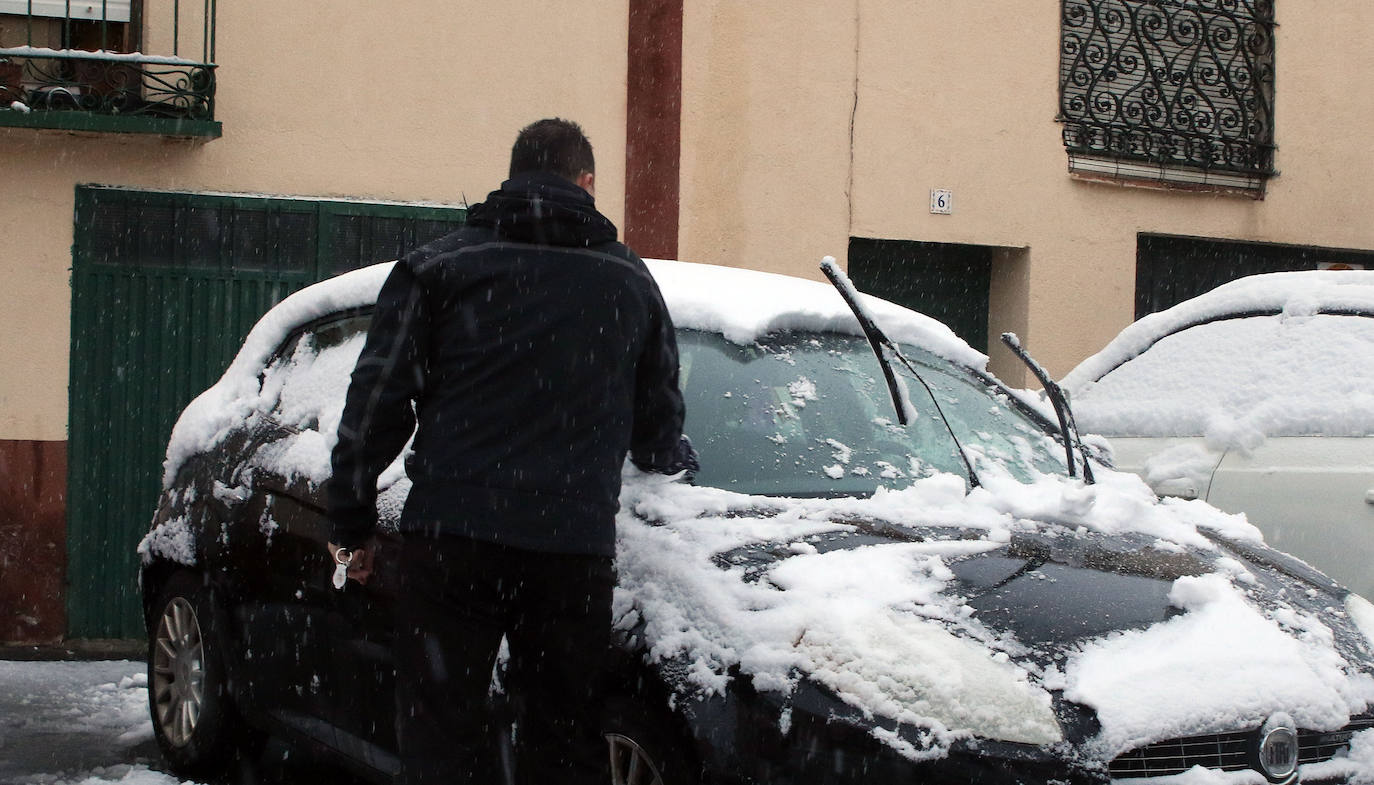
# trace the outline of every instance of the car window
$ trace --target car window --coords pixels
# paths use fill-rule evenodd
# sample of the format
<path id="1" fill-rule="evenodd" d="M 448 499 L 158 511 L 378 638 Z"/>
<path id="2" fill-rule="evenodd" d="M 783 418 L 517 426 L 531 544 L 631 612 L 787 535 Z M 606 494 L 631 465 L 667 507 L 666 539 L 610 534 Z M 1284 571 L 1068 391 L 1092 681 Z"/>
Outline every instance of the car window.
<path id="1" fill-rule="evenodd" d="M 262 397 L 265 405 L 271 405 L 271 416 L 280 424 L 297 430 L 317 430 L 330 435 L 334 432 L 341 414 L 349 379 L 365 340 L 370 317 L 364 315 L 347 317 L 315 326 L 302 332 L 288 342 L 269 364 L 263 376 Z"/>
<path id="2" fill-rule="evenodd" d="M 764 495 L 846 495 L 872 493 L 879 485 L 894 487 L 936 472 L 968 474 L 948 429 L 910 384 L 918 416 L 906 427 L 898 425 L 881 370 L 864 338 L 826 333 L 786 333 L 749 346 L 733 344 L 716 334 L 680 329 L 681 380 L 687 411 L 686 430 L 702 457 L 696 484 Z M 1028 460 L 1026 467 L 1045 465 L 1062 472 L 1062 464 L 1035 452 L 1035 423 L 958 376 L 956 369 L 938 370 L 940 359 L 926 357 L 934 390 L 951 402 L 945 407 L 957 432 L 991 459 Z"/>
<path id="3" fill-rule="evenodd" d="M 1194 326 L 1159 340 L 1150 348 L 1077 392 L 1074 403 L 1080 427 L 1111 436 L 1198 436 L 1242 430 L 1270 436 L 1289 435 L 1355 436 L 1374 434 L 1374 330 L 1374 317 L 1319 314 L 1258 316 L 1217 321 Z"/>

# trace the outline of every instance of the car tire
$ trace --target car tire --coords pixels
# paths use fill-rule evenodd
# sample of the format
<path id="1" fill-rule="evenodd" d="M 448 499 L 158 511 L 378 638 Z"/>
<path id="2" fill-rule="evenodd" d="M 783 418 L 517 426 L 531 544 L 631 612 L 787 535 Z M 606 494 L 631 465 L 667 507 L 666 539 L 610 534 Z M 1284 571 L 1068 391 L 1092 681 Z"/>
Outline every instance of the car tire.
<path id="1" fill-rule="evenodd" d="M 657 719 L 637 702 L 627 698 L 610 700 L 603 734 L 607 742 L 611 772 L 611 785 L 687 785 L 700 781 L 699 771 L 689 764 L 690 757 L 680 735 L 672 733 L 666 707 L 662 719 Z"/>
<path id="2" fill-rule="evenodd" d="M 225 616 L 213 603 L 213 595 L 198 573 L 183 571 L 173 574 L 162 588 L 149 617 L 148 686 L 149 706 L 156 742 L 174 774 L 193 778 L 212 773 L 223 773 L 229 765 L 250 751 L 258 737 L 247 729 L 233 706 L 224 658 L 227 642 Z"/>

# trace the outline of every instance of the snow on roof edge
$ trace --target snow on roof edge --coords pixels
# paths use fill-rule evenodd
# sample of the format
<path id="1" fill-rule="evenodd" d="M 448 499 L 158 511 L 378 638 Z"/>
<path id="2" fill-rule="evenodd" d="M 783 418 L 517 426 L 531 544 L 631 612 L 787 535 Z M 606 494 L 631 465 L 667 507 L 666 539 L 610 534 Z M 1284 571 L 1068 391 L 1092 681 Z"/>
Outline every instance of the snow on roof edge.
<path id="1" fill-rule="evenodd" d="M 743 268 L 679 261 L 650 259 L 645 262 L 659 284 L 676 326 L 718 332 L 734 343 L 751 343 L 770 333 L 789 330 L 831 331 L 862 336 L 862 328 L 839 293 L 830 284 L 808 279 Z M 980 370 L 985 370 L 988 357 L 972 348 L 938 320 L 872 295 L 859 295 L 881 329 L 894 341 L 918 345 L 944 358 Z"/>

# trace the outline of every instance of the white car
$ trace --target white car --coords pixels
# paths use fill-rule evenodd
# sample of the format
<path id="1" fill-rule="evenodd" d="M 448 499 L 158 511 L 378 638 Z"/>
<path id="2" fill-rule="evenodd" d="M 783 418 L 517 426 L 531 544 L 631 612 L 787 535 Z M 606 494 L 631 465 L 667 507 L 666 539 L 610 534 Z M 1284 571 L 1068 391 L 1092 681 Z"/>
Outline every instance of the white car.
<path id="1" fill-rule="evenodd" d="M 1263 532 L 1268 545 L 1300 557 L 1368 598 L 1374 591 L 1374 271 L 1310 271 L 1245 277 L 1134 323 L 1063 379 L 1081 430 L 1109 437 L 1117 468 L 1139 473 L 1158 494 L 1206 501 L 1228 512 L 1242 512 Z"/>

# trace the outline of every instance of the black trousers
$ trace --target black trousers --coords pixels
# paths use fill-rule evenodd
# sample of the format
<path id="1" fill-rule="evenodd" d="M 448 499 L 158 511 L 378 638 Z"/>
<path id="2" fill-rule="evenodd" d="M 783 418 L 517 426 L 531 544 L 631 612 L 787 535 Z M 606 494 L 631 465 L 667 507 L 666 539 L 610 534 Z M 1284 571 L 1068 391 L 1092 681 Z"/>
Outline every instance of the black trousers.
<path id="1" fill-rule="evenodd" d="M 516 699 L 515 771 L 518 784 L 605 785 L 609 780 L 608 750 L 600 732 L 604 673 L 610 643 L 611 607 L 615 576 L 611 557 L 539 553 L 456 537 L 428 538 L 411 534 L 402 548 L 396 655 L 397 732 L 404 785 L 457 784 L 494 785 L 502 780 L 494 743 L 500 719 L 492 717 L 490 689 L 493 668 L 503 634 L 508 644 L 507 692 Z"/>

